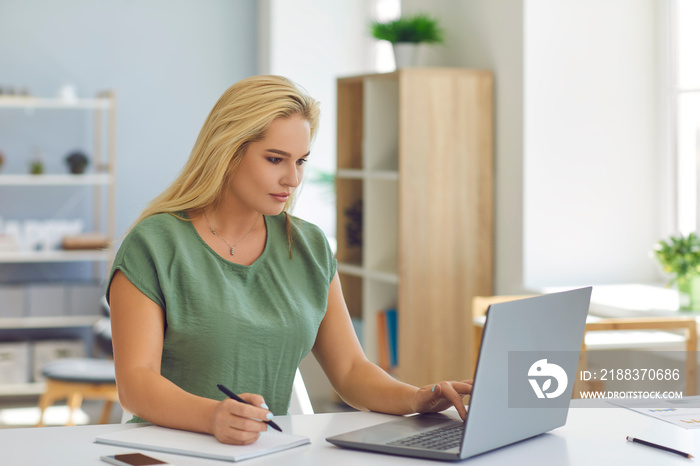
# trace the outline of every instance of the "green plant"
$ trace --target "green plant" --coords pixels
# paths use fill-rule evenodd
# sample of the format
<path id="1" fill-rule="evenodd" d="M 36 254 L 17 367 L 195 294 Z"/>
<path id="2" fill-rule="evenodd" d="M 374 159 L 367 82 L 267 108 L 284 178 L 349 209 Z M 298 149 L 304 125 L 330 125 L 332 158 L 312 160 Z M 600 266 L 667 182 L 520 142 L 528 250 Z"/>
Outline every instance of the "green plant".
<path id="1" fill-rule="evenodd" d="M 402 42 L 423 43 L 434 43 L 439 44 L 444 42 L 444 34 L 442 29 L 440 28 L 437 20 L 425 14 L 418 14 L 408 17 L 402 17 L 396 20 L 387 22 L 381 22 L 375 21 L 370 24 L 371 33 L 374 38 L 381 40 L 386 40 L 392 43 Z"/>
<path id="2" fill-rule="evenodd" d="M 43 162 L 39 160 L 35 160 L 35 161 L 30 162 L 30 174 L 38 175 L 39 174 L 43 174 L 44 170 Z"/>
<path id="3" fill-rule="evenodd" d="M 654 254 L 662 266 L 664 271 L 673 275 L 671 283 L 676 283 L 680 286 L 686 285 L 692 277 L 700 275 L 700 239 L 695 232 L 692 232 L 685 236 L 672 236 L 667 240 L 661 240 L 655 245 Z"/>

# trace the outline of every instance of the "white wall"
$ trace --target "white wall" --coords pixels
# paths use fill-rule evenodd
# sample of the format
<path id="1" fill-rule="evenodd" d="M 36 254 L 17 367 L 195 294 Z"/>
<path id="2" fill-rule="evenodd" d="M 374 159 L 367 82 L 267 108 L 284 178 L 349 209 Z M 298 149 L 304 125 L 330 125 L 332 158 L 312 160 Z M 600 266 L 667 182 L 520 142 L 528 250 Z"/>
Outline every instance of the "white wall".
<path id="1" fill-rule="evenodd" d="M 648 255 L 660 233 L 657 203 L 660 177 L 655 167 L 659 152 L 657 94 L 657 57 L 656 2 L 652 0 L 588 0 L 582 1 L 530 0 L 525 2 L 525 150 L 524 273 L 526 286 L 653 281 L 656 277 L 656 265 Z"/>
<path id="2" fill-rule="evenodd" d="M 495 292 L 503 295 L 541 286 L 657 280 L 657 268 L 648 254 L 660 231 L 659 123 L 657 119 L 657 61 L 656 0 L 403 0 L 404 13 L 428 11 L 439 17 L 448 31 L 448 45 L 430 50 L 426 64 L 490 68 L 495 72 L 496 133 L 495 252 Z"/>
<path id="3" fill-rule="evenodd" d="M 255 73 L 257 66 L 257 13 L 255 0 L 209 0 L 203 3 L 184 0 L 162 0 L 109 2 L 92 0 L 3 0 L 0 4 L 0 86 L 28 87 L 35 96 L 53 97 L 61 85 L 69 83 L 76 85 L 80 97 L 89 97 L 99 90 L 114 89 L 118 100 L 117 133 L 117 235 L 123 234 L 146 204 L 173 180 L 188 156 L 203 121 L 221 93 L 234 82 Z M 35 144 L 43 146 L 49 142 L 38 136 Z"/>
<path id="4" fill-rule="evenodd" d="M 286 76 L 305 88 L 309 94 L 321 102 L 321 120 L 320 127 L 307 168 L 305 181 L 293 213 L 320 226 L 328 236 L 335 237 L 335 197 L 333 189 L 308 182 L 314 175 L 314 169 L 334 174 L 336 165 L 336 79 L 341 76 L 371 72 L 370 50 L 372 41 L 367 31 L 371 8 L 371 0 L 265 0 L 260 2 L 260 73 L 268 73 Z"/>

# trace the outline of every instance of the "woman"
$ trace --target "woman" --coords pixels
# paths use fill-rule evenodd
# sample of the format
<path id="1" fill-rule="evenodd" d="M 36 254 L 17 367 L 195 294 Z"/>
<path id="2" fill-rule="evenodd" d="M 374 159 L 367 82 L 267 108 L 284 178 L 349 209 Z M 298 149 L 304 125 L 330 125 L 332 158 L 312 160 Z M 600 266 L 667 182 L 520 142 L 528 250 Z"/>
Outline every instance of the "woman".
<path id="1" fill-rule="evenodd" d="M 261 421 L 287 412 L 296 368 L 303 357 L 312 350 L 338 394 L 355 408 L 399 414 L 440 411 L 454 404 L 464 418 L 463 397 L 472 390 L 468 382 L 444 382 L 419 389 L 397 381 L 366 359 L 353 330 L 336 271 L 336 261 L 320 229 L 286 213 L 299 186 L 318 124 L 319 104 L 283 77 L 259 76 L 242 80 L 227 90 L 212 109 L 200 133 L 190 157 L 178 179 L 145 209 L 116 254 L 107 292 L 111 307 L 115 363 L 120 399 L 125 409 L 142 419 L 159 425 L 213 434 L 220 442 L 238 444 L 253 443 L 268 426 Z M 229 399 L 217 390 L 217 383 L 229 387 L 250 405 Z"/>

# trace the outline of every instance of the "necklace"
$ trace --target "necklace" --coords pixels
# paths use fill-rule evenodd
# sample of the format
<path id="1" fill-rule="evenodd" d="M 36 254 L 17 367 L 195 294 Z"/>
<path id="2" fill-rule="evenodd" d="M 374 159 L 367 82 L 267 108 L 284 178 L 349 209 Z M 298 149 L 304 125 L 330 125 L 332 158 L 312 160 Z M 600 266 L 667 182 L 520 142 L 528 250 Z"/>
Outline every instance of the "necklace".
<path id="1" fill-rule="evenodd" d="M 251 228 L 242 238 L 232 245 L 227 242 L 223 237 L 218 235 L 216 231 L 214 230 L 209 222 L 206 212 L 204 212 L 206 221 L 209 228 L 212 234 L 222 240 L 230 249 L 230 255 L 234 256 L 235 248 L 241 241 L 247 237 L 249 233 L 253 231 L 259 220 L 260 216 L 258 215 L 254 224 Z"/>

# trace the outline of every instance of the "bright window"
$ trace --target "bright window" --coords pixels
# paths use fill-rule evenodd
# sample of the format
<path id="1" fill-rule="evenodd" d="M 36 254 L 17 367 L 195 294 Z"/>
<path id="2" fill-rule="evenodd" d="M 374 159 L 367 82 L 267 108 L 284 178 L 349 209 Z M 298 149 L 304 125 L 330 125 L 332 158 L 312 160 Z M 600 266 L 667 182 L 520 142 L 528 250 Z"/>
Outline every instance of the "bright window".
<path id="1" fill-rule="evenodd" d="M 700 215 L 700 185 L 699 181 L 700 161 L 700 27 L 700 3 L 696 0 L 676 0 L 670 16 L 671 22 L 671 51 L 670 102 L 672 118 L 671 133 L 675 153 L 677 189 L 677 227 L 680 232 L 685 233 L 698 230 Z"/>

